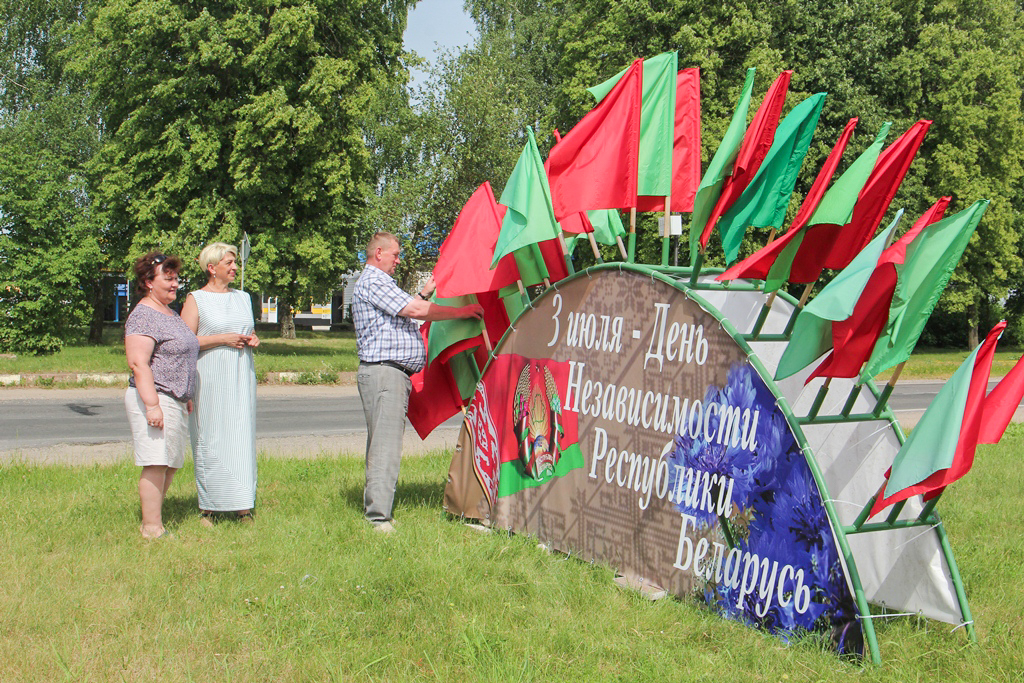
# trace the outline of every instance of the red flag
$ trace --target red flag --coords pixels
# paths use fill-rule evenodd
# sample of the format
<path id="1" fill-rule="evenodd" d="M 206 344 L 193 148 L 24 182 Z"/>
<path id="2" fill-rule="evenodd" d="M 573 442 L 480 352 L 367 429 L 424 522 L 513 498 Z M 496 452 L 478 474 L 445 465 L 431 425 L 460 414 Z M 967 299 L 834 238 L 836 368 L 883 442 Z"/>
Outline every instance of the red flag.
<path id="1" fill-rule="evenodd" d="M 886 498 L 880 497 L 872 507 L 869 517 L 873 516 L 888 506 L 920 494 L 929 499 L 941 494 L 944 488 L 966 474 L 972 466 L 981 430 L 985 397 L 992 361 L 997 340 L 1007 323 L 1003 321 L 997 324 L 989 333 L 978 351 L 972 373 L 958 439 L 951 466 L 945 469 L 938 470 L 919 483 L 901 490 Z"/>
<path id="2" fill-rule="evenodd" d="M 1021 358 L 1011 370 L 988 395 L 984 403 L 982 425 L 979 436 L 979 443 L 988 444 L 998 443 L 1011 420 L 1024 395 L 1024 363 Z"/>
<path id="3" fill-rule="evenodd" d="M 594 232 L 594 229 L 590 222 L 586 212 L 581 212 L 568 216 L 559 221 L 559 226 L 564 233 L 577 234 Z M 553 135 L 556 139 L 556 143 L 561 141 L 562 137 L 558 129 L 553 129 Z M 545 161 L 545 171 L 549 166 Z"/>
<path id="4" fill-rule="evenodd" d="M 463 402 L 456 384 L 447 366 L 439 357 L 411 378 L 412 386 L 408 406 L 408 418 L 421 439 L 425 439 L 437 426 L 462 410 Z M 453 353 L 470 348 L 474 345 L 473 340 L 465 340 L 445 350 L 446 358 L 450 356 L 449 350 L 459 347 Z M 428 321 L 420 329 L 424 344 L 426 344 L 430 325 Z"/>
<path id="5" fill-rule="evenodd" d="M 850 222 L 844 225 L 828 224 L 815 225 L 809 228 L 794 262 L 790 281 L 800 283 L 815 282 L 823 268 L 841 269 L 848 265 L 852 259 L 870 240 L 883 217 L 908 170 L 913 159 L 931 123 L 927 120 L 920 120 L 880 154 L 870 176 L 861 190 Z"/>
<path id="6" fill-rule="evenodd" d="M 595 231 L 585 212 L 580 212 L 566 217 L 558 221 L 563 232 L 572 234 L 591 233 Z"/>
<path id="7" fill-rule="evenodd" d="M 700 239 L 701 246 L 706 247 L 713 228 L 719 217 L 724 214 L 740 195 L 755 175 L 771 146 L 781 115 L 792 73 L 791 69 L 782 72 L 767 92 L 761 105 L 747 130 L 735 161 L 732 174 L 725 179 L 719 198 L 707 221 Z"/>
<path id="8" fill-rule="evenodd" d="M 614 208 L 629 208 L 636 205 L 636 196 L 642 90 L 642 60 L 637 59 L 604 99 L 588 113 L 552 149 L 546 162 L 555 218 L 561 220 L 570 215 L 591 209 Z"/>
<path id="9" fill-rule="evenodd" d="M 557 282 L 568 277 L 568 269 L 558 239 L 551 239 L 538 243 L 551 282 Z"/>
<path id="10" fill-rule="evenodd" d="M 496 346 L 510 326 L 510 321 L 503 302 L 497 291 L 491 291 L 477 294 L 477 301 L 484 309 L 483 322 L 492 346 Z M 487 358 L 485 354 L 480 369 L 486 365 Z M 484 346 L 481 342 L 480 347 Z"/>
<path id="11" fill-rule="evenodd" d="M 815 377 L 857 377 L 864 362 L 870 357 L 876 342 L 888 321 L 890 304 L 898 281 L 896 265 L 904 263 L 908 246 L 924 228 L 942 219 L 951 197 L 941 198 L 918 219 L 909 231 L 883 252 L 876 267 L 862 293 L 851 316 L 845 320 L 834 322 L 832 326 L 833 348 L 808 378 L 808 382 Z"/>
<path id="12" fill-rule="evenodd" d="M 728 269 L 715 279 L 722 281 L 741 278 L 756 279 L 765 279 L 778 256 L 812 216 L 837 168 L 847 144 L 859 119 L 855 117 L 850 119 L 823 165 L 798 211 L 786 235 L 785 235 Z"/>
<path id="13" fill-rule="evenodd" d="M 859 119 L 855 117 L 850 119 L 827 158 L 798 211 L 789 229 L 790 232 L 797 231 L 804 227 L 813 214 L 825 193 L 826 189 L 838 166 L 847 144 Z"/>
<path id="14" fill-rule="evenodd" d="M 485 181 L 473 194 L 463 207 L 449 235 L 441 245 L 437 263 L 433 271 L 438 295 L 445 298 L 460 296 L 499 289 L 515 282 L 519 277 L 514 258 L 510 255 L 502 259 L 494 270 L 490 269 L 493 248 L 500 230 L 506 208 L 496 203 L 490 184 Z"/>
<path id="15" fill-rule="evenodd" d="M 692 212 L 696 193 L 699 185 L 701 173 L 701 144 L 700 73 L 698 68 L 689 68 L 678 71 L 672 174 L 671 210 L 678 212 Z M 638 196 L 636 208 L 640 211 L 664 211 L 664 197 Z"/>
<path id="16" fill-rule="evenodd" d="M 412 389 L 409 400 L 408 417 L 421 438 L 425 438 L 440 424 L 459 412 L 464 404 L 456 381 L 447 363 L 452 357 L 466 350 L 476 349 L 474 356 L 479 368 L 483 368 L 487 363 L 488 357 L 482 334 L 472 338 L 459 341 L 446 348 L 420 372 L 412 376 Z M 477 300 L 484 309 L 483 321 L 492 345 L 497 345 L 510 324 L 504 305 L 496 291 L 477 293 Z M 421 328 L 421 335 L 426 345 L 429 335 L 430 323 L 426 322 Z"/>

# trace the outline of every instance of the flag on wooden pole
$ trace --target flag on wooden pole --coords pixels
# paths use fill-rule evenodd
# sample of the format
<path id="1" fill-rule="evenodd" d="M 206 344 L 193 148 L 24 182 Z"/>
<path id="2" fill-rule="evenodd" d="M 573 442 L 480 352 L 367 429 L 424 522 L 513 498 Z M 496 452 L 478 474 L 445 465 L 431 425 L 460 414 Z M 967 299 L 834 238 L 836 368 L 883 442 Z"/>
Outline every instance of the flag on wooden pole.
<path id="1" fill-rule="evenodd" d="M 826 93 L 818 93 L 806 99 L 795 107 L 780 124 L 771 147 L 765 156 L 757 172 L 735 202 L 724 214 L 719 222 L 719 230 L 728 263 L 734 262 L 739 254 L 740 245 L 748 227 L 765 227 L 780 228 L 785 218 L 786 211 L 802 164 L 811 142 L 825 98 Z"/>
<path id="2" fill-rule="evenodd" d="M 720 194 L 703 228 L 700 238 L 701 249 L 705 249 L 717 221 L 734 203 L 756 174 L 771 147 L 780 118 L 788 89 L 792 72 L 788 70 L 782 72 L 769 89 L 745 134 L 736 156 L 731 173 L 724 181 Z"/>
<path id="3" fill-rule="evenodd" d="M 941 389 L 897 454 L 887 476 L 883 494 L 878 497 L 872 507 L 869 516 L 873 516 L 888 506 L 922 493 L 926 499 L 939 494 L 948 485 L 965 475 L 972 467 L 982 425 L 986 390 L 997 340 L 1006 325 L 1004 321 L 997 324 L 989 333 L 981 345 L 975 349 Z"/>
<path id="4" fill-rule="evenodd" d="M 729 125 L 716 152 L 702 178 L 695 197 L 690 227 L 690 241 L 691 263 L 696 263 L 698 250 L 702 248 L 701 237 L 713 209 L 722 191 L 722 187 L 732 170 L 744 137 L 746 122 L 756 69 L 748 68 L 745 82 Z"/>
<path id="5" fill-rule="evenodd" d="M 554 214 L 559 220 L 585 210 L 604 208 L 628 208 L 636 205 L 638 156 L 641 127 L 641 111 L 643 80 L 643 62 L 637 59 L 613 86 L 604 99 L 581 119 L 552 149 L 545 164 L 550 184 Z"/>

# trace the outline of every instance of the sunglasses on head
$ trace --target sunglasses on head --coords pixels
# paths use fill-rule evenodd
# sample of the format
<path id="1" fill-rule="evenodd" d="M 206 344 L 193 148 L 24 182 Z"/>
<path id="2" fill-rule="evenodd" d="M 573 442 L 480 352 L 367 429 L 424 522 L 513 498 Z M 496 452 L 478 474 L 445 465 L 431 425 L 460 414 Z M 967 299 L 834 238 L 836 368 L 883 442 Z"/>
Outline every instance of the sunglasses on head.
<path id="1" fill-rule="evenodd" d="M 166 261 L 168 257 L 163 254 L 158 254 L 150 259 L 150 264 L 155 266 L 161 264 Z"/>

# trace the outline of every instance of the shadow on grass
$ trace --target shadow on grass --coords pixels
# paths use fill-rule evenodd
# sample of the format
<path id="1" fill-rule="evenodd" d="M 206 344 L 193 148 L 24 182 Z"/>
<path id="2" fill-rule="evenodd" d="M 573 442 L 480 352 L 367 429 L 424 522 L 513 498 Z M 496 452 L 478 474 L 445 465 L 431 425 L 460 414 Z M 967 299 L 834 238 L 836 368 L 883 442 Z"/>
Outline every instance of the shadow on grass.
<path id="1" fill-rule="evenodd" d="M 163 512 L 163 520 L 165 525 L 174 528 L 181 525 L 190 519 L 198 516 L 198 495 L 176 496 L 169 495 L 164 501 Z"/>
<path id="2" fill-rule="evenodd" d="M 432 508 L 437 508 L 443 503 L 444 487 L 444 481 L 432 482 L 400 482 L 397 487 L 394 500 L 394 507 L 402 506 Z M 341 491 L 341 500 L 343 505 L 355 509 L 361 514 L 364 510 L 363 489 L 363 483 L 350 486 Z"/>

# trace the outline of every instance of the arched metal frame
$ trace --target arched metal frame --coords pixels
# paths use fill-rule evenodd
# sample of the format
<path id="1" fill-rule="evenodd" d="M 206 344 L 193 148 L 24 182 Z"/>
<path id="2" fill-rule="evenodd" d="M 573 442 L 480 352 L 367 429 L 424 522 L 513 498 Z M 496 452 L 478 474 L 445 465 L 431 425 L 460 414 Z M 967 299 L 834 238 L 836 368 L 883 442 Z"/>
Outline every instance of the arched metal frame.
<path id="1" fill-rule="evenodd" d="M 937 534 L 942 552 L 949 569 L 964 623 L 970 640 L 976 642 L 977 638 L 962 582 L 946 532 L 932 502 L 928 504 L 915 520 L 897 520 L 901 507 L 895 508 L 884 523 L 866 524 L 867 513 L 874 501 L 870 499 L 853 526 L 842 524 L 821 470 L 802 428 L 809 424 L 825 424 L 830 422 L 887 421 L 901 445 L 906 437 L 892 411 L 885 403 L 889 392 L 879 389 L 871 380 L 864 383 L 879 403 L 877 409 L 869 413 L 849 414 L 855 395 L 851 395 L 843 414 L 834 416 L 816 416 L 816 406 L 806 418 L 797 416 L 760 358 L 750 345 L 750 341 L 788 341 L 792 324 L 788 325 L 787 334 L 747 334 L 740 332 L 732 322 L 699 292 L 712 290 L 762 292 L 763 285 L 746 281 L 726 282 L 698 282 L 695 272 L 689 267 L 658 266 L 623 262 L 606 262 L 576 271 L 560 282 L 551 284 L 533 300 L 525 301 L 526 307 L 517 315 L 495 348 L 499 347 L 514 328 L 517 320 L 534 306 L 534 302 L 558 290 L 559 284 L 606 270 L 635 273 L 648 276 L 680 291 L 714 317 L 745 353 L 749 362 L 777 398 L 779 407 L 796 439 L 821 495 L 829 522 L 846 566 L 859 616 L 865 643 L 873 663 L 880 664 L 881 658 L 870 607 L 857 568 L 857 563 L 848 540 L 848 535 L 918 527 L 932 527 Z M 794 318 L 798 310 L 798 300 L 780 289 L 777 296 L 794 307 Z M 720 274 L 721 269 L 702 269 L 700 275 Z M 632 248 L 634 236 L 630 234 Z M 486 372 L 487 365 L 479 373 Z"/>

